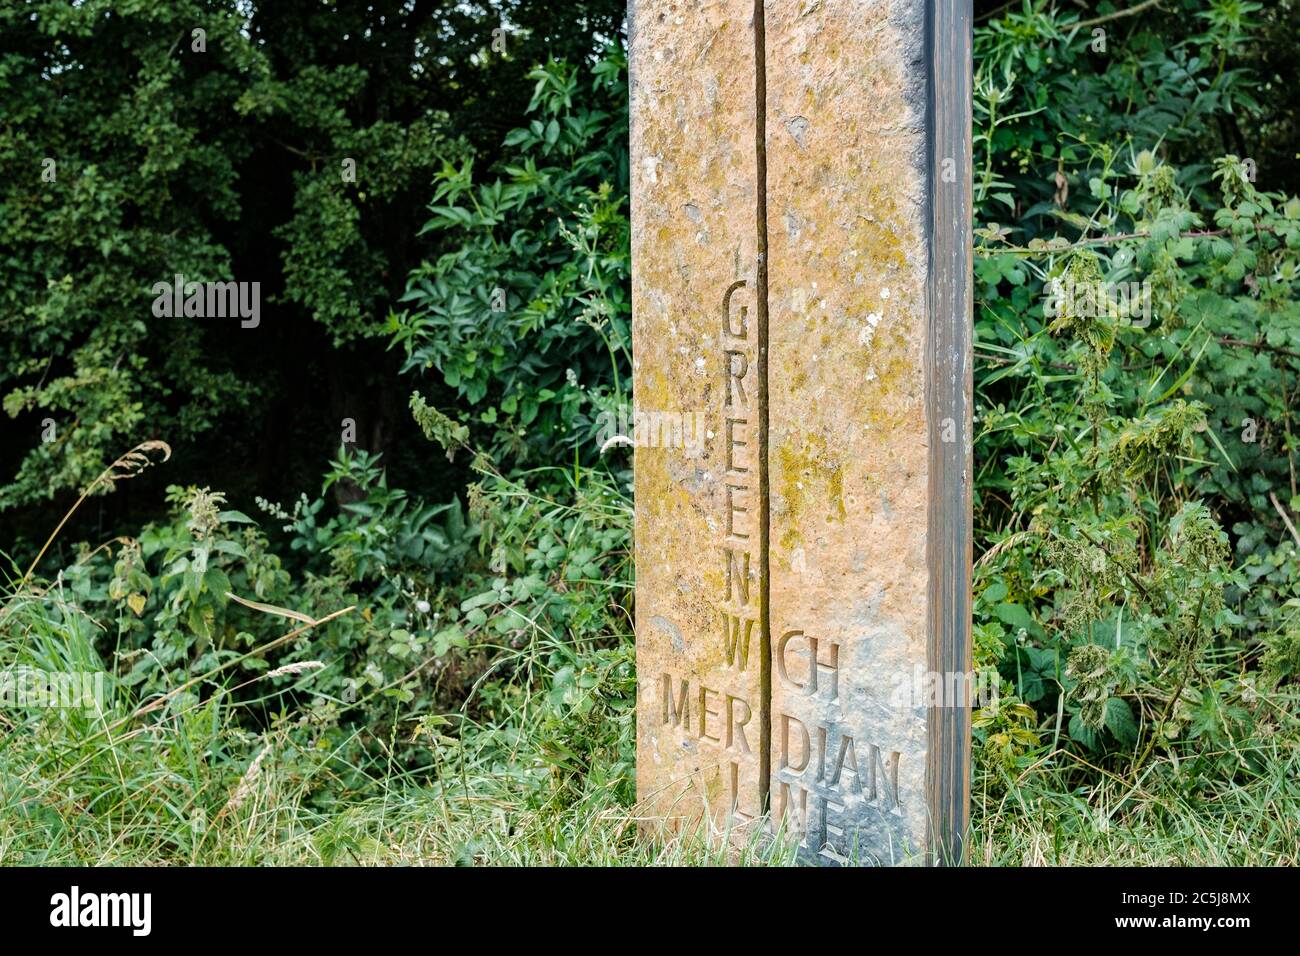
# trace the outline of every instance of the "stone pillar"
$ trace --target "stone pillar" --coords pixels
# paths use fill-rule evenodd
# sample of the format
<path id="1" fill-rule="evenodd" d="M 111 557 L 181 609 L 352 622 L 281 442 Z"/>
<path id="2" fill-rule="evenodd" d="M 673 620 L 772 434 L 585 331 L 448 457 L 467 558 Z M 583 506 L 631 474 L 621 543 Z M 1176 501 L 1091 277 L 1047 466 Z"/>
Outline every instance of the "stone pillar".
<path id="1" fill-rule="evenodd" d="M 636 0 L 631 9 L 634 396 L 637 406 L 636 492 L 638 791 L 647 816 L 667 827 L 702 823 L 742 841 L 761 829 L 786 833 L 809 863 L 946 862 L 959 855 L 968 810 L 970 625 L 970 0 L 720 0 Z M 670 422 L 702 421 L 698 443 L 662 441 Z"/>

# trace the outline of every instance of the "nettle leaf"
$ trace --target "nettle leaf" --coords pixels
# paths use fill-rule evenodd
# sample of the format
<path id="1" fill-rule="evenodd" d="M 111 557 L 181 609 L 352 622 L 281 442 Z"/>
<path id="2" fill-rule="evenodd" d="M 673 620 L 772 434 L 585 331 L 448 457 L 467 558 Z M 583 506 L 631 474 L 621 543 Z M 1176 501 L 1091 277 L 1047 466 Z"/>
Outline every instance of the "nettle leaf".
<path id="1" fill-rule="evenodd" d="M 223 596 L 233 589 L 228 575 L 219 568 L 213 567 L 207 569 L 203 575 L 204 588 L 211 594 L 217 597 L 219 603 L 224 604 L 229 601 Z"/>
<path id="2" fill-rule="evenodd" d="M 1123 698 L 1111 697 L 1106 704 L 1104 725 L 1123 746 L 1131 746 L 1137 743 L 1138 737 L 1138 728 L 1130 705 Z"/>
<path id="3" fill-rule="evenodd" d="M 1033 619 L 1027 610 L 1022 605 L 1011 603 L 1006 603 L 995 606 L 994 612 L 1001 621 L 1015 628 L 1033 629 L 1034 624 Z"/>
<path id="4" fill-rule="evenodd" d="M 1187 734 L 1188 740 L 1204 736 L 1216 739 L 1221 731 L 1223 718 L 1220 696 L 1212 687 L 1207 687 L 1202 690 L 1192 690 L 1188 693 L 1197 699 L 1190 711 L 1190 718 Z"/>
<path id="5" fill-rule="evenodd" d="M 434 654 L 440 657 L 448 653 L 449 649 L 456 648 L 465 649 L 468 645 L 468 639 L 459 625 L 453 625 L 440 631 L 435 635 L 433 645 Z"/>
<path id="6" fill-rule="evenodd" d="M 1041 673 L 1031 668 L 1026 668 L 1021 670 L 1016 687 L 1017 695 L 1027 703 L 1035 703 L 1045 697 L 1048 689 Z"/>
<path id="7" fill-rule="evenodd" d="M 988 604 L 995 605 L 1000 602 L 1007 596 L 1009 589 L 1005 582 L 1000 579 L 996 579 L 985 588 L 981 595 L 982 600 Z"/>
<path id="8" fill-rule="evenodd" d="M 1099 750 L 1100 737 L 1098 732 L 1087 725 L 1078 713 L 1071 715 L 1068 725 L 1068 732 L 1070 737 L 1090 750 Z"/>

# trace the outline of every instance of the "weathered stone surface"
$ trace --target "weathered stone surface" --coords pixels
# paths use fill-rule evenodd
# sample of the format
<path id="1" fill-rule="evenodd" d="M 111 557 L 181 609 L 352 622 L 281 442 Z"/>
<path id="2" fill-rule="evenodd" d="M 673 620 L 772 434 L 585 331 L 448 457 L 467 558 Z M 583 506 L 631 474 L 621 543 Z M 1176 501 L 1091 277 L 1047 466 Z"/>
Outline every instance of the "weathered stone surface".
<path id="1" fill-rule="evenodd" d="M 639 437 L 635 454 L 639 796 L 645 811 L 674 825 L 705 819 L 719 830 L 742 830 L 746 820 L 761 813 L 762 699 L 760 668 L 756 392 L 757 341 L 753 288 L 757 252 L 753 0 L 725 0 L 712 3 L 644 2 L 631 11 L 631 106 L 634 387 L 638 415 L 704 415 L 705 441 L 698 448 L 652 447 Z"/>
<path id="2" fill-rule="evenodd" d="M 927 275 L 924 25 L 923 2 L 867 3 L 827 0 L 819 4 L 768 3 L 767 34 L 770 404 L 773 807 L 826 860 L 908 861 L 926 846 L 926 714 L 923 702 L 901 701 L 914 669 L 927 667 L 927 561 L 926 279 Z"/>
<path id="3" fill-rule="evenodd" d="M 796 837 L 807 862 L 913 863 L 959 851 L 968 802 L 969 728 L 965 703 L 941 711 L 927 696 L 928 680 L 969 671 L 969 0 L 636 1 L 631 13 L 634 392 L 639 412 L 704 413 L 707 437 L 697 448 L 637 447 L 636 460 L 638 788 L 646 818 L 676 825 L 701 819 L 731 831 L 757 818 Z M 953 175 L 936 184 L 940 161 Z"/>

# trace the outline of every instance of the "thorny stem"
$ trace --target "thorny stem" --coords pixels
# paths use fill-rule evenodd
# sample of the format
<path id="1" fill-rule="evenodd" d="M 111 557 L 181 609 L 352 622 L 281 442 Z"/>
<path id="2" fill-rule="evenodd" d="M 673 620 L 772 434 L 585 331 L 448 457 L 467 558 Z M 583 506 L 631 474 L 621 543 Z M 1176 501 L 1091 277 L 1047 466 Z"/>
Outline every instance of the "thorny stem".
<path id="1" fill-rule="evenodd" d="M 1161 716 L 1156 724 L 1145 748 L 1131 771 L 1135 774 L 1139 772 L 1152 752 L 1162 728 L 1171 715 L 1194 668 L 1194 651 L 1196 644 L 1194 640 L 1189 640 L 1186 664 L 1180 676 L 1179 683 L 1171 695 Z M 1202 589 L 1193 623 L 1199 622 L 1205 599 L 1206 591 Z"/>
<path id="2" fill-rule="evenodd" d="M 1150 231 L 1140 231 L 1131 233 L 1111 234 L 1078 240 L 1073 243 L 1035 248 L 1008 245 L 1004 247 L 986 246 L 978 246 L 974 251 L 977 256 L 986 257 L 1005 254 L 1029 256 L 1046 256 L 1088 246 L 1113 244 L 1122 241 L 1152 237 Z M 1175 238 L 1212 238 L 1230 234 L 1230 229 L 1224 228 L 1212 230 L 1193 230 L 1178 233 Z M 1255 225 L 1256 232 L 1275 233 L 1275 228 Z"/>

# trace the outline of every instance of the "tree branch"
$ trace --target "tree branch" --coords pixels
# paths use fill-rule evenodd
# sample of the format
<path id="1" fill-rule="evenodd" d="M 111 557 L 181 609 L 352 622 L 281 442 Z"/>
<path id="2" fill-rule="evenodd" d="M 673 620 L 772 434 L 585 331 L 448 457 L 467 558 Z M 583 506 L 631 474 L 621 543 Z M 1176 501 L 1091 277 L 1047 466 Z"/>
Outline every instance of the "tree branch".
<path id="1" fill-rule="evenodd" d="M 1145 0 L 1136 6 L 1073 24 L 1074 28 L 1081 28 L 1090 27 L 1140 13 L 1145 9 L 1158 5 L 1162 0 Z"/>

